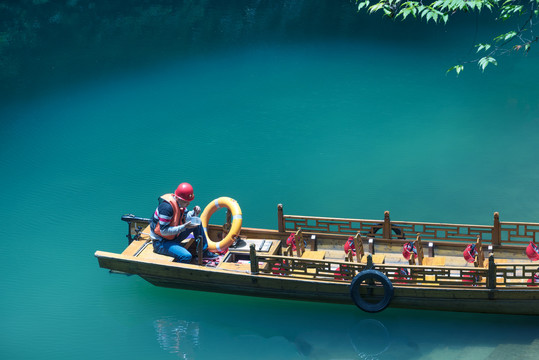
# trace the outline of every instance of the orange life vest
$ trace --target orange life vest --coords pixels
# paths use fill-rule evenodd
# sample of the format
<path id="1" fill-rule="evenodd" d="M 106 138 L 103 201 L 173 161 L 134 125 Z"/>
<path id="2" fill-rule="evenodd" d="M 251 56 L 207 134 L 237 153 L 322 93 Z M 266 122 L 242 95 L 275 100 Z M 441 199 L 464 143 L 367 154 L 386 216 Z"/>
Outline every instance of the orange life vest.
<path id="1" fill-rule="evenodd" d="M 173 211 L 173 215 L 169 226 L 174 227 L 183 224 L 183 216 L 186 208 L 180 208 L 177 203 L 177 202 L 172 194 L 165 194 L 160 197 L 160 204 L 163 200 L 168 203 L 172 206 Z M 160 229 L 160 225 L 159 221 L 158 221 L 154 230 L 155 234 L 163 238 L 170 240 L 174 239 L 178 235 L 162 235 Z"/>

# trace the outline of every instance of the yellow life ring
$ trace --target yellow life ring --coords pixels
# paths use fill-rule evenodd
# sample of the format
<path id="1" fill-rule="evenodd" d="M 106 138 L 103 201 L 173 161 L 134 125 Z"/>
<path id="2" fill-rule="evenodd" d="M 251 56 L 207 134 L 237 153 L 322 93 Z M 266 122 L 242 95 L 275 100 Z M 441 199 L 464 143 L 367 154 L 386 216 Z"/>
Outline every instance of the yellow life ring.
<path id="1" fill-rule="evenodd" d="M 206 237 L 208 245 L 208 250 L 213 251 L 217 251 L 219 252 L 226 249 L 235 241 L 235 237 L 239 234 L 242 223 L 242 212 L 236 200 L 228 197 L 219 197 L 208 204 L 202 213 L 200 217 Z M 207 232 L 207 229 L 210 217 L 221 207 L 225 207 L 232 213 L 232 222 L 230 231 L 224 239 L 219 242 L 215 242 L 210 239 Z"/>

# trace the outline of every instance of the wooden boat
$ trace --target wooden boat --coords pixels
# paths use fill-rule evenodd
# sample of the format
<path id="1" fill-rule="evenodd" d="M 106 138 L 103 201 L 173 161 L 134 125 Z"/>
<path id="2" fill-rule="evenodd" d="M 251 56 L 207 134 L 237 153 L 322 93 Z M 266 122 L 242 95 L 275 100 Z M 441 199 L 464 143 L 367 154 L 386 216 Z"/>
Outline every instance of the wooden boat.
<path id="1" fill-rule="evenodd" d="M 217 264 L 203 260 L 200 247 L 195 239 L 186 239 L 183 244 L 199 258 L 190 264 L 177 263 L 170 257 L 154 253 L 149 235 L 149 219 L 126 215 L 122 219 L 128 222 L 128 245 L 122 253 L 96 251 L 100 267 L 116 272 L 138 275 L 154 285 L 166 287 L 256 296 L 349 304 L 355 304 L 365 311 L 374 312 L 382 310 L 387 306 L 402 308 L 489 313 L 539 315 L 539 283 L 533 283 L 539 276 L 538 264 L 531 261 L 526 255 L 526 250 L 535 242 L 539 232 L 539 223 L 501 222 L 497 212 L 492 225 L 474 225 L 397 221 L 390 221 L 389 212 L 385 212 L 383 220 L 370 220 L 284 215 L 282 205 L 278 205 L 276 229 L 241 228 L 241 234 L 228 232 L 235 227 L 229 212 L 224 226 L 205 224 L 208 237 L 216 241 L 233 235 L 234 241 Z M 472 243 L 476 249 L 470 264 L 464 259 L 463 252 Z M 403 245 L 412 243 L 416 249 L 407 260 L 404 256 Z M 344 252 L 343 247 L 349 241 L 355 245 L 356 252 Z M 286 242 L 292 233 L 295 238 L 295 245 Z"/>

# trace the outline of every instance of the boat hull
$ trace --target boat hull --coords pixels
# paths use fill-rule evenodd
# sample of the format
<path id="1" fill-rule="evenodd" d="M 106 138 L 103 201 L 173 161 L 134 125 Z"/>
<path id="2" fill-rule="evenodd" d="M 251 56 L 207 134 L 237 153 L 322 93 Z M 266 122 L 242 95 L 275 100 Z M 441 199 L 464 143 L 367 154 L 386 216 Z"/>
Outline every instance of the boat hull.
<path id="1" fill-rule="evenodd" d="M 350 283 L 345 281 L 341 282 L 297 278 L 282 276 L 259 274 L 252 274 L 248 271 L 235 271 L 155 260 L 146 260 L 124 255 L 97 251 L 96 255 L 100 266 L 114 271 L 137 275 L 157 286 L 182 289 L 263 297 L 346 304 L 354 304 L 350 295 Z M 390 307 L 428 310 L 531 315 L 539 315 L 539 292 L 525 289 L 490 289 L 469 287 L 470 289 L 435 287 L 400 286 L 394 283 L 394 295 L 391 301 Z"/>

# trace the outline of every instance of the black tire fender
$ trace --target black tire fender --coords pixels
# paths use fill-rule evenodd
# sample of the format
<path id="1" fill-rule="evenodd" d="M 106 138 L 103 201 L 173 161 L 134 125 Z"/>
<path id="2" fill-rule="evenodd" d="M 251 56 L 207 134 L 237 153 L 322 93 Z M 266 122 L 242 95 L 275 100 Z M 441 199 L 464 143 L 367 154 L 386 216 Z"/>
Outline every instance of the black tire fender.
<path id="1" fill-rule="evenodd" d="M 354 302 L 361 310 L 372 313 L 384 310 L 389 304 L 393 298 L 394 290 L 392 283 L 384 274 L 379 271 L 370 269 L 372 270 L 365 270 L 356 275 L 353 279 L 350 286 L 350 293 Z M 374 303 L 369 302 L 362 298 L 359 291 L 361 284 L 367 280 L 374 280 L 379 282 L 383 285 L 384 291 L 384 295 L 381 301 Z"/>

